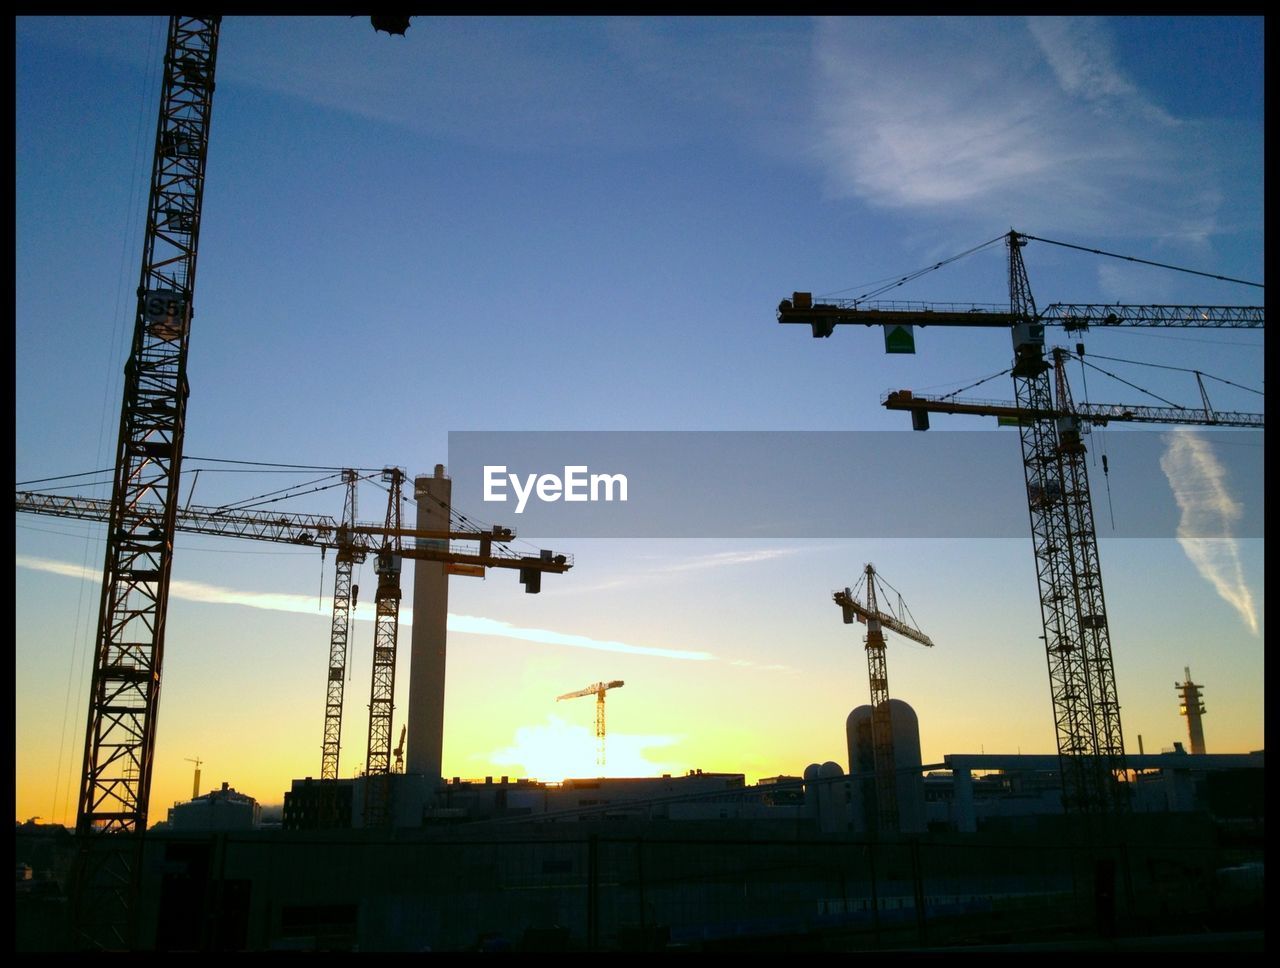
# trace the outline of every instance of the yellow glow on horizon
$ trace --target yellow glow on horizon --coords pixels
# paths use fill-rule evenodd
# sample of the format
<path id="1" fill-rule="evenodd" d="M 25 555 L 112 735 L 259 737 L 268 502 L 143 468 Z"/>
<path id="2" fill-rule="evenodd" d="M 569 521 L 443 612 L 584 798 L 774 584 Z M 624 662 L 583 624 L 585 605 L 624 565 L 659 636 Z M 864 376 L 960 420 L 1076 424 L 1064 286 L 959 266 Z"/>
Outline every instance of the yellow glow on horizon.
<path id="1" fill-rule="evenodd" d="M 670 746 L 680 741 L 680 736 L 640 735 L 621 733 L 606 733 L 606 765 L 600 766 L 596 763 L 597 741 L 593 729 L 569 723 L 557 716 L 549 715 L 544 723 L 516 728 L 513 744 L 476 757 L 498 766 L 517 768 L 507 775 L 524 776 L 546 782 L 561 782 L 567 778 L 655 776 L 685 771 L 684 763 L 651 760 L 645 752 L 653 747 Z"/>

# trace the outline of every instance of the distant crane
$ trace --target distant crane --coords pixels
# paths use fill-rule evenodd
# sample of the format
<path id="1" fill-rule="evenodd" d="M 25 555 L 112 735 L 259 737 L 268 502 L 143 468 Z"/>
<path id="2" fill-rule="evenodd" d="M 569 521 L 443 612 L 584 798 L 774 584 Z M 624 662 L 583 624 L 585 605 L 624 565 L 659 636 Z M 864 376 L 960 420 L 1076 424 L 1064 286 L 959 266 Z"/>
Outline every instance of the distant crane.
<path id="1" fill-rule="evenodd" d="M 914 325 L 1004 328 L 1012 334 L 1015 402 L 1011 413 L 1019 429 L 1063 791 L 1063 810 L 1085 818 L 1125 813 L 1130 809 L 1128 793 L 1118 781 L 1125 777 L 1125 752 L 1081 426 L 1094 415 L 1072 406 L 1059 351 L 1055 353 L 1058 399 L 1045 355 L 1044 327 L 1055 324 L 1074 334 L 1095 326 L 1263 328 L 1263 306 L 1165 306 L 1054 304 L 1039 312 L 1032 295 L 1021 249 L 1031 240 L 1080 248 L 1011 231 L 1003 237 L 1008 249 L 1009 308 L 929 304 L 875 304 L 856 300 L 814 304 L 811 292 L 796 292 L 778 304 L 778 322 L 810 325 L 814 338 L 830 337 L 836 325 L 850 324 L 908 328 Z M 1147 411 L 1142 417 L 1177 423 L 1228 423 L 1208 405 L 1201 386 L 1205 412 L 1177 407 L 1165 415 Z M 885 406 L 912 410 L 913 428 L 927 430 L 930 402 L 899 390 Z M 1107 408 L 1104 419 L 1139 419 L 1140 408 Z M 1244 425 L 1261 426 L 1260 415 L 1233 415 Z M 955 410 L 955 403 L 939 399 L 936 410 Z M 963 412 L 983 412 L 974 405 Z"/>
<path id="2" fill-rule="evenodd" d="M 874 753 L 876 798 L 880 831 L 895 832 L 899 826 L 896 768 L 883 627 L 928 647 L 934 646 L 931 638 L 879 606 L 875 586 L 883 581 L 878 579 L 873 564 L 865 565 L 865 602 L 849 588 L 835 592 L 832 599 L 842 608 L 844 624 L 852 624 L 855 620 L 867 625 L 866 645 L 872 714 L 872 744 Z"/>
<path id="3" fill-rule="evenodd" d="M 193 787 L 192 800 L 198 798 L 199 794 L 201 773 L 200 768 L 202 760 L 198 758 L 183 758 L 189 762 L 193 762 L 195 765 L 193 783 Z"/>
<path id="4" fill-rule="evenodd" d="M 596 716 L 595 731 L 597 742 L 597 765 L 601 767 L 605 766 L 605 695 L 607 690 L 622 687 L 625 683 L 620 680 L 605 682 L 599 682 L 589 687 L 562 695 L 557 697 L 557 701 L 591 695 L 596 695 Z"/>
<path id="5" fill-rule="evenodd" d="M 407 723 L 401 727 L 402 729 L 398 744 L 394 752 L 395 763 L 394 764 L 394 772 L 399 773 L 404 773 L 404 749 L 407 730 Z"/>

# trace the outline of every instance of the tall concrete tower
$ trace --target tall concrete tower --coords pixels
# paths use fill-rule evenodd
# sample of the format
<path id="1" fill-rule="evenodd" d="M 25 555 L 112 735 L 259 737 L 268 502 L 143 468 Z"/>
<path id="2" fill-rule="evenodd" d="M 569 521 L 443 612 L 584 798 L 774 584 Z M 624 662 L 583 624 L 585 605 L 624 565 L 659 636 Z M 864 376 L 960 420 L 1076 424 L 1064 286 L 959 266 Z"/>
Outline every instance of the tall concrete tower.
<path id="1" fill-rule="evenodd" d="M 1192 682 L 1188 667 L 1184 667 L 1185 681 L 1181 683 L 1175 683 L 1175 689 L 1179 692 L 1181 703 L 1179 712 L 1187 718 L 1190 744 L 1192 754 L 1204 754 L 1206 751 L 1201 717 L 1206 711 L 1201 699 L 1200 691 L 1202 687 Z"/>
<path id="2" fill-rule="evenodd" d="M 414 577 L 406 767 L 406 773 L 424 775 L 429 785 L 441 778 L 445 690 L 448 593 L 448 576 L 443 563 L 419 560 L 415 562 Z M 417 505 L 416 529 L 446 531 L 450 528 L 451 480 L 445 476 L 445 466 L 437 464 L 433 476 L 415 477 L 415 497 Z M 419 546 L 449 548 L 447 539 L 420 539 Z"/>

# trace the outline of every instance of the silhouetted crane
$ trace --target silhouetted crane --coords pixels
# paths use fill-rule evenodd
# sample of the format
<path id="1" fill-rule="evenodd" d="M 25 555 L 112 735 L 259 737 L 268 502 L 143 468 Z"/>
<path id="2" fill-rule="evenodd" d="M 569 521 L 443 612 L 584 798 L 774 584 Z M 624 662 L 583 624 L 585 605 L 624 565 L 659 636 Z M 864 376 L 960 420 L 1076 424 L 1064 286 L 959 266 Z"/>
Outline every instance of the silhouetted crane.
<path id="1" fill-rule="evenodd" d="M 599 682 L 589 687 L 562 695 L 557 697 L 557 701 L 591 695 L 596 695 L 596 721 L 595 730 L 597 742 L 597 765 L 601 767 L 605 766 L 605 695 L 607 690 L 622 687 L 625 683 L 620 680 L 605 682 Z"/>
<path id="2" fill-rule="evenodd" d="M 989 327 L 1008 329 L 1012 337 L 1015 404 L 987 406 L 915 397 L 901 390 L 886 399 L 886 407 L 911 410 L 914 429 L 928 429 L 928 411 L 985 412 L 1012 418 L 1019 429 L 1063 791 L 1063 809 L 1086 818 L 1128 812 L 1130 796 L 1124 787 L 1125 755 L 1109 630 L 1081 429 L 1085 421 L 1157 419 L 1161 422 L 1262 426 L 1262 415 L 1215 413 L 1201 389 L 1204 411 L 1178 407 L 1160 414 L 1136 408 L 1104 408 L 1098 413 L 1073 405 L 1062 367 L 1063 353 L 1054 352 L 1055 366 L 1045 358 L 1045 327 L 1054 324 L 1073 334 L 1095 327 L 1263 328 L 1265 310 L 1260 306 L 1091 305 L 1058 303 L 1037 311 L 1021 251 L 1030 240 L 1081 248 L 1012 231 L 1003 236 L 1009 252 L 1009 308 L 950 304 L 876 304 L 852 299 L 815 304 L 810 292 L 795 292 L 778 304 L 779 323 L 809 325 L 814 338 L 830 337 L 836 325 L 884 325 L 899 335 L 891 348 L 886 328 L 886 349 L 913 353 L 910 326 Z"/>
<path id="3" fill-rule="evenodd" d="M 876 592 L 877 577 L 873 564 L 865 565 L 865 603 L 849 588 L 833 593 L 833 600 L 841 607 L 845 624 L 852 624 L 855 620 L 867 625 L 866 645 L 870 690 L 872 737 L 876 778 L 876 794 L 879 825 L 882 832 L 896 831 L 900 825 L 896 792 L 896 766 L 885 654 L 883 626 L 925 646 L 932 647 L 933 643 L 927 635 L 892 614 L 879 608 Z"/>

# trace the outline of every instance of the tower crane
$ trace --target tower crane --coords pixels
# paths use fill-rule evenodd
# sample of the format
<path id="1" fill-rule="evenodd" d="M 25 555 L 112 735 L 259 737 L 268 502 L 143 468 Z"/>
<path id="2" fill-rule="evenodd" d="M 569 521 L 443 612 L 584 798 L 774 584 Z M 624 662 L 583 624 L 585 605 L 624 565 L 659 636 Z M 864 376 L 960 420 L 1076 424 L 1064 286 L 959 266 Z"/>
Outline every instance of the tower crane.
<path id="1" fill-rule="evenodd" d="M 815 338 L 829 337 L 837 324 L 974 326 L 1007 328 L 1012 334 L 1015 400 L 1035 557 L 1065 811 L 1086 818 L 1124 813 L 1129 809 L 1128 793 L 1117 780 L 1124 777 L 1125 754 L 1081 426 L 1089 415 L 1073 407 L 1061 365 L 1057 369 L 1057 403 L 1044 344 L 1044 326 L 1056 324 L 1073 333 L 1097 326 L 1261 328 L 1265 323 L 1262 306 L 1111 306 L 1058 303 L 1037 312 L 1021 251 L 1028 241 L 1054 242 L 1010 230 L 1006 237 L 1009 272 L 1009 308 L 929 304 L 880 306 L 855 300 L 815 304 L 810 293 L 796 292 L 778 306 L 778 322 L 809 325 Z M 927 429 L 927 405 L 916 402 L 912 421 L 916 429 Z M 895 401 L 906 403 L 910 395 L 900 390 Z M 1122 419 L 1108 412 L 1106 419 Z"/>
<path id="2" fill-rule="evenodd" d="M 351 564 L 374 554 L 379 564 L 379 587 L 376 595 L 375 652 L 371 683 L 371 723 L 365 773 L 379 776 L 389 770 L 391 723 L 398 618 L 400 559 L 434 561 L 484 572 L 488 568 L 517 570 L 527 593 L 539 593 L 541 573 L 561 574 L 573 567 L 572 556 L 542 550 L 536 555 L 519 555 L 501 548 L 516 537 L 512 529 L 494 524 L 490 529 L 422 530 L 401 528 L 399 516 L 401 469 L 385 468 L 382 478 L 391 483 L 387 515 L 381 525 L 356 523 L 355 470 L 342 471 L 346 494 L 341 524 L 331 516 L 190 505 L 175 510 L 174 531 L 242 538 L 335 550 L 337 561 L 329 666 L 327 676 L 322 778 L 337 779 L 350 608 L 352 604 Z M 16 492 L 16 511 L 94 521 L 109 521 L 110 503 L 100 499 L 25 491 Z M 449 540 L 479 544 L 475 551 L 458 550 L 449 546 Z M 405 548 L 405 539 L 416 543 Z"/>
<path id="3" fill-rule="evenodd" d="M 865 601 L 848 588 L 833 593 L 833 600 L 841 607 L 845 625 L 856 621 L 867 625 L 866 645 L 870 691 L 872 742 L 874 754 L 876 799 L 880 831 L 885 832 L 897 831 L 899 824 L 896 765 L 883 627 L 925 646 L 932 647 L 934 643 L 928 636 L 891 613 L 879 608 L 876 592 L 877 579 L 874 566 L 869 563 L 865 566 Z"/>
<path id="4" fill-rule="evenodd" d="M 596 695 L 596 709 L 595 732 L 597 743 L 597 765 L 601 767 L 605 766 L 605 697 L 607 690 L 622 687 L 624 682 L 619 680 L 605 682 L 603 681 L 579 690 L 567 693 L 557 697 L 557 701 L 591 695 Z"/>
<path id="5" fill-rule="evenodd" d="M 77 857 L 72 918 L 78 936 L 90 948 L 131 948 L 141 846 L 136 835 L 145 831 L 151 782 L 173 546 L 173 522 L 177 507 L 188 393 L 187 361 L 220 18 L 174 17 L 169 22 L 142 260 L 130 354 L 125 366 L 123 392 L 77 808 L 76 832 L 81 841 Z M 126 835 L 100 844 L 89 842 L 95 833 Z"/>
<path id="6" fill-rule="evenodd" d="M 395 761 L 394 768 L 394 772 L 399 773 L 404 773 L 404 749 L 407 730 L 407 725 L 402 725 L 402 729 L 399 742 L 394 752 Z"/>
<path id="7" fill-rule="evenodd" d="M 152 775 L 176 514 L 189 389 L 187 363 L 195 289 L 197 257 L 221 17 L 172 16 L 169 21 L 132 343 L 125 369 L 123 392 L 77 808 L 76 832 L 82 839 L 77 860 L 72 918 L 78 937 L 91 948 L 132 948 L 140 846 L 135 835 L 145 832 Z M 89 839 L 96 834 L 126 834 L 125 839 L 94 846 Z M 402 35 L 408 19 L 393 24 Z"/>

